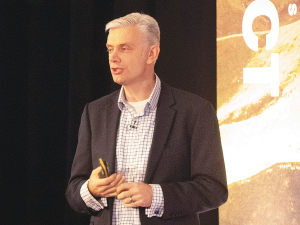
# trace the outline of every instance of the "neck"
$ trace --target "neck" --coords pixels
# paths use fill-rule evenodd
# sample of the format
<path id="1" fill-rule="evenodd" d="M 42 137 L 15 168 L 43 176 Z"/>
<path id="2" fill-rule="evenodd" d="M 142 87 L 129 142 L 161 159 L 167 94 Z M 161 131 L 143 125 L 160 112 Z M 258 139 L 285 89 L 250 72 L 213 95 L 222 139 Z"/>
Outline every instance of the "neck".
<path id="1" fill-rule="evenodd" d="M 129 86 L 123 86 L 125 93 L 125 94 L 127 101 L 132 102 L 137 102 L 145 100 L 149 98 L 155 85 L 155 80 L 156 78 L 153 71 L 153 76 L 149 76 L 149 78 L 142 81 L 135 85 Z"/>

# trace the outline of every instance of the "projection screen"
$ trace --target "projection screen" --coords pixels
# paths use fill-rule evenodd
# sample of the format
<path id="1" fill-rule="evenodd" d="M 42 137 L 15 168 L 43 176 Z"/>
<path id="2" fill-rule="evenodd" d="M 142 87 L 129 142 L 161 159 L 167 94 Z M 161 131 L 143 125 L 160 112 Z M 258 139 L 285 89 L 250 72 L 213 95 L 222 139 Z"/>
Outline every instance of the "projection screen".
<path id="1" fill-rule="evenodd" d="M 217 111 L 225 160 L 229 190 L 229 199 L 220 209 L 220 225 L 259 225 L 300 224 L 300 11 L 300 0 L 217 0 Z"/>

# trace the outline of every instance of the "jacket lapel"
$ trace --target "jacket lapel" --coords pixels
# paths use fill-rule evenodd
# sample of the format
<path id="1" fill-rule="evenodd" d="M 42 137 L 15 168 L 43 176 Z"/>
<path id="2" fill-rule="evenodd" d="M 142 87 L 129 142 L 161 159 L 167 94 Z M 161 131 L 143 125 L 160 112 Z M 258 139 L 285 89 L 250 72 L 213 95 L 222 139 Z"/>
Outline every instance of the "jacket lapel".
<path id="1" fill-rule="evenodd" d="M 107 133 L 106 137 L 107 155 L 107 160 L 111 174 L 115 173 L 115 167 L 116 147 L 116 140 L 119 123 L 120 117 L 120 111 L 117 104 L 118 94 L 117 94 L 110 99 L 112 100 L 107 110 L 108 115 L 107 116 L 108 120 L 106 122 L 106 129 Z"/>
<path id="2" fill-rule="evenodd" d="M 106 154 L 106 158 L 111 174 L 115 173 L 115 168 L 116 148 L 116 140 L 119 123 L 120 117 L 120 111 L 117 104 L 118 96 L 119 91 L 118 93 L 117 91 L 115 95 L 111 97 L 111 101 L 106 111 L 107 115 L 106 128 L 107 133 L 105 143 L 106 141 Z M 113 205 L 114 199 L 115 198 L 111 197 L 107 199 L 108 201 L 108 205 L 110 212 L 110 221 L 112 221 L 113 209 Z"/>
<path id="3" fill-rule="evenodd" d="M 158 163 L 162 153 L 168 137 L 174 118 L 176 111 L 169 107 L 175 103 L 175 101 L 171 89 L 171 87 L 162 82 L 161 85 L 161 91 L 157 107 L 155 126 L 152 143 L 149 156 L 147 168 L 144 182 L 149 184 L 152 179 Z"/>

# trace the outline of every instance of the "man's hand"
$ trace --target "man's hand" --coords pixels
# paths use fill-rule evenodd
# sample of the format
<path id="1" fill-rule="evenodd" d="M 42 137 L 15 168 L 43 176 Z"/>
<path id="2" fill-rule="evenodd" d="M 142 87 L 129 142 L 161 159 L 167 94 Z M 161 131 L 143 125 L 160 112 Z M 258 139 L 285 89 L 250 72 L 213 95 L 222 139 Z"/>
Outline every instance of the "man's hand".
<path id="1" fill-rule="evenodd" d="M 117 186 L 125 182 L 125 178 L 122 173 L 117 174 L 113 174 L 110 176 L 106 178 L 100 179 L 98 174 L 99 174 L 103 168 L 99 167 L 95 169 L 91 173 L 88 184 L 88 189 L 93 196 L 96 197 L 106 197 L 104 198 L 116 196 L 116 190 Z"/>
<path id="2" fill-rule="evenodd" d="M 126 207 L 150 207 L 152 203 L 153 193 L 152 187 L 148 184 L 138 182 L 133 182 L 131 183 L 124 183 L 118 186 L 117 189 L 117 197 L 118 199 L 122 199 L 123 202 Z"/>

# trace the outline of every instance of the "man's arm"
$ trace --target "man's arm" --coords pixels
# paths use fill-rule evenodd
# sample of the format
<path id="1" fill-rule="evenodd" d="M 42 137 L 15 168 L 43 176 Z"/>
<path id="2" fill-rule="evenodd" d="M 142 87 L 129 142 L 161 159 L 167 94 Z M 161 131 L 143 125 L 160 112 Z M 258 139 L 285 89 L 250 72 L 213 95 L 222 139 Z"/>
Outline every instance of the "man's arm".
<path id="1" fill-rule="evenodd" d="M 93 214 L 95 211 L 87 207 L 80 194 L 80 190 L 82 186 L 89 178 L 93 170 L 92 166 L 91 147 L 91 131 L 89 118 L 88 113 L 88 105 L 86 105 L 83 112 L 79 129 L 78 138 L 78 142 L 76 152 L 75 154 L 71 171 L 71 175 L 66 192 L 66 197 L 72 209 L 78 212 L 82 213 Z"/>
<path id="2" fill-rule="evenodd" d="M 211 104 L 207 104 L 198 115 L 194 128 L 191 140 L 191 154 L 190 159 L 191 181 L 164 183 L 160 184 L 162 188 L 164 197 L 164 213 L 163 218 L 165 219 L 197 212 L 204 212 L 218 207 L 227 201 L 228 195 L 225 168 L 220 136 L 219 127 L 215 111 Z"/>
<path id="3" fill-rule="evenodd" d="M 72 167 L 71 176 L 66 192 L 66 196 L 69 203 L 72 208 L 76 211 L 83 213 L 92 214 L 101 209 L 103 207 L 89 207 L 83 199 L 82 195 L 84 192 L 88 194 L 89 199 L 86 201 L 99 201 L 99 199 L 109 197 L 116 196 L 116 187 L 125 181 L 125 177 L 121 174 L 113 174 L 109 177 L 104 179 L 100 179 L 98 175 L 101 169 L 100 167 L 93 170 L 92 166 L 91 147 L 91 133 L 90 122 L 88 112 L 88 106 L 87 104 L 82 115 L 78 138 L 78 143 L 77 148 Z M 90 181 L 86 184 L 87 189 L 91 196 L 84 189 L 84 185 L 88 179 Z"/>

